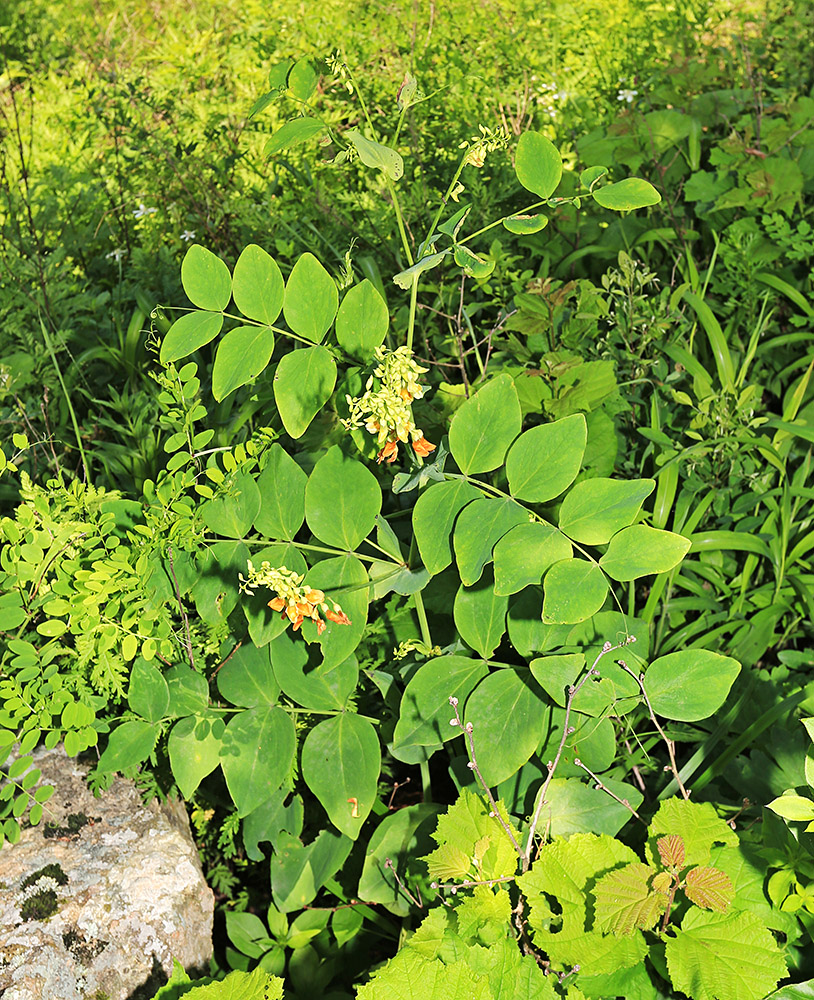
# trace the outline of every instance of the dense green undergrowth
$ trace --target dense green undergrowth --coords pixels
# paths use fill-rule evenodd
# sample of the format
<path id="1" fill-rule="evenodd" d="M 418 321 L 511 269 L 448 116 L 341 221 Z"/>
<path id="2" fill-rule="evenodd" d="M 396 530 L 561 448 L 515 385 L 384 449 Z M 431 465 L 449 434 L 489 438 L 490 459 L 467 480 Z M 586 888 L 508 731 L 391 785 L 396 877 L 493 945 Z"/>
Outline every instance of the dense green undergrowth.
<path id="1" fill-rule="evenodd" d="M 40 742 L 90 759 L 96 789 L 121 771 L 148 796 L 182 795 L 219 905 L 211 982 L 191 983 L 179 968 L 158 996 L 286 997 L 585 997 L 800 998 L 811 992 L 814 901 L 811 643 L 814 595 L 813 375 L 814 22 L 807 5 L 732 4 L 502 5 L 355 6 L 157 5 L 147 15 L 75 0 L 68 5 L 10 4 L 3 14 L 0 324 L 0 499 L 0 745 L 6 755 L 0 799 L 3 838 L 47 819 L 50 790 L 28 766 Z"/>

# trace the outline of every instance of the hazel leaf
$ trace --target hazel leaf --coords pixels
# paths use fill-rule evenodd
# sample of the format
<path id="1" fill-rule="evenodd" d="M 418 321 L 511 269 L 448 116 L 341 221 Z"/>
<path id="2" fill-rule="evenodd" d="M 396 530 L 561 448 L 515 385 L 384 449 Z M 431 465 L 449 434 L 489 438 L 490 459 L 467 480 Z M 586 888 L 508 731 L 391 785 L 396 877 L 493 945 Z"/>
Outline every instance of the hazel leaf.
<path id="1" fill-rule="evenodd" d="M 618 936 L 628 936 L 636 929 L 648 930 L 652 928 L 665 908 L 666 901 L 662 893 L 652 891 L 649 880 L 658 873 L 648 865 L 636 862 L 615 870 L 600 878 L 594 888 L 596 923 L 596 929 Z"/>
<path id="2" fill-rule="evenodd" d="M 734 889 L 732 881 L 726 873 L 714 867 L 697 867 L 690 870 L 686 875 L 685 893 L 692 902 L 701 907 L 723 913 L 727 910 L 734 897 Z"/>

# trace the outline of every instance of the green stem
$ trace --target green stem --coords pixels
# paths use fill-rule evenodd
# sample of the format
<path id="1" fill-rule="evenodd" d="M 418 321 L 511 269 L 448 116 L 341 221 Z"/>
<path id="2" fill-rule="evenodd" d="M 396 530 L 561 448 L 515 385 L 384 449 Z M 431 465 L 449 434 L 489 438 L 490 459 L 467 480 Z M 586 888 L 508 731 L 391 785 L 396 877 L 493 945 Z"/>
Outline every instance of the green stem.
<path id="1" fill-rule="evenodd" d="M 40 318 L 41 330 L 59 381 L 65 397 L 75 434 L 84 472 L 85 481 L 90 482 L 88 465 L 74 408 L 60 369 L 47 329 L 41 317 Z M 58 468 L 57 473 L 61 477 L 61 473 Z"/>
<path id="2" fill-rule="evenodd" d="M 425 760 L 420 763 L 420 769 L 423 793 L 423 802 L 432 802 L 432 796 L 431 781 L 428 761 Z"/>
<path id="3" fill-rule="evenodd" d="M 310 551 L 314 551 L 339 556 L 345 556 L 349 554 L 347 550 L 340 550 L 338 549 L 293 541 L 288 541 L 280 544 L 289 544 L 299 549 Z M 359 553 L 354 551 L 352 554 L 358 559 L 375 563 L 381 563 L 398 567 L 403 565 L 391 557 L 384 559 Z M 253 544 L 266 546 L 270 543 L 266 540 L 242 539 L 247 544 Z"/>
<path id="4" fill-rule="evenodd" d="M 465 244 L 480 235 L 502 224 L 505 218 L 509 218 L 512 216 L 505 216 L 465 237 L 456 241 L 460 244 Z M 546 205 L 546 200 L 541 200 L 521 209 L 520 211 L 511 215 L 518 215 L 527 214 L 534 209 Z"/>
<path id="5" fill-rule="evenodd" d="M 413 346 L 417 304 L 418 282 L 418 275 L 414 275 L 413 282 L 411 288 L 409 316 L 406 346 L 411 351 Z"/>

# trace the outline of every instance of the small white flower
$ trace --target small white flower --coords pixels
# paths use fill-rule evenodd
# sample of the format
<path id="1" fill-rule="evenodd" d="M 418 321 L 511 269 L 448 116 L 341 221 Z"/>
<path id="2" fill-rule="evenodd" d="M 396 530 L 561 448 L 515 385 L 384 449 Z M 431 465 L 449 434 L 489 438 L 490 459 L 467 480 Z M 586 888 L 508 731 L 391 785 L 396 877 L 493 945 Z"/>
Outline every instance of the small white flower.
<path id="1" fill-rule="evenodd" d="M 621 101 L 625 101 L 630 104 L 638 94 L 637 90 L 623 88 L 618 91 L 617 100 Z"/>
<path id="2" fill-rule="evenodd" d="M 144 203 L 139 203 L 138 208 L 133 213 L 134 218 L 140 219 L 150 214 L 156 213 L 158 209 L 154 207 L 147 208 Z"/>
<path id="3" fill-rule="evenodd" d="M 125 251 L 120 248 L 116 248 L 110 252 L 105 255 L 106 259 L 114 259 L 117 263 L 121 260 L 124 255 Z"/>
<path id="4" fill-rule="evenodd" d="M 188 242 L 196 238 L 196 231 L 186 230 L 179 236 L 181 240 Z"/>

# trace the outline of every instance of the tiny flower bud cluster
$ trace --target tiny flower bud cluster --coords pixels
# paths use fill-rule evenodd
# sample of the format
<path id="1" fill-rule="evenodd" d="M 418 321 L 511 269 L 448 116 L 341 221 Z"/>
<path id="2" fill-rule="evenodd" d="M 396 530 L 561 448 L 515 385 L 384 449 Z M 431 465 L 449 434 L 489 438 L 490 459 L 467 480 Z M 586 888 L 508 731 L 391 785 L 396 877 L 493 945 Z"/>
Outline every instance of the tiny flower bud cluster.
<path id="1" fill-rule="evenodd" d="M 380 449 L 376 460 L 392 462 L 397 458 L 398 443 L 410 441 L 416 454 L 424 458 L 436 447 L 424 438 L 423 433 L 414 423 L 411 405 L 413 400 L 422 398 L 424 391 L 418 380 L 420 375 L 428 370 L 412 360 L 412 353 L 406 346 L 390 351 L 380 347 L 376 349 L 375 356 L 378 365 L 366 384 L 366 392 L 360 397 L 345 396 L 350 409 L 349 418 L 342 423 L 348 428 L 364 426 L 367 431 L 375 436 Z"/>
<path id="2" fill-rule="evenodd" d="M 256 587 L 265 587 L 273 591 L 276 595 L 268 604 L 271 609 L 280 613 L 291 622 L 293 630 L 297 630 L 307 617 L 316 624 L 318 634 L 322 633 L 327 626 L 320 615 L 320 611 L 330 620 L 339 624 L 352 624 L 339 605 L 335 603 L 329 605 L 323 592 L 303 584 L 304 576 L 288 569 L 284 565 L 278 568 L 272 567 L 268 561 L 263 561 L 259 570 L 248 560 L 248 579 L 239 574 L 242 591 L 252 595 Z"/>
<path id="3" fill-rule="evenodd" d="M 470 140 L 462 142 L 458 147 L 462 149 L 468 149 L 465 159 L 465 165 L 471 165 L 479 168 L 484 165 L 487 154 L 499 149 L 505 149 L 508 144 L 508 134 L 500 127 L 493 129 L 489 129 L 483 125 L 478 125 L 481 136 L 475 136 Z"/>

